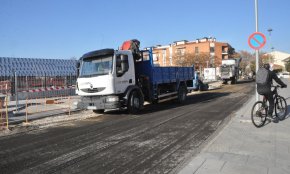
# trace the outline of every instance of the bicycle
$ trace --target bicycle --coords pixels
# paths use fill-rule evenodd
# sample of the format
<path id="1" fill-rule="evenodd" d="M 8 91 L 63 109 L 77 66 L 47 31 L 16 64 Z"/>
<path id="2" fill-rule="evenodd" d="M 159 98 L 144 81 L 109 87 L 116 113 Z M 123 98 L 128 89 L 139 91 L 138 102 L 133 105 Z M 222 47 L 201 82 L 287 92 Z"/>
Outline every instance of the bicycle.
<path id="1" fill-rule="evenodd" d="M 263 126 L 265 123 L 267 119 L 268 113 L 268 108 L 267 99 L 264 95 L 263 97 L 263 101 L 257 101 L 253 106 L 251 112 L 251 118 L 254 125 L 254 126 L 258 127 L 258 128 Z M 282 87 L 278 85 L 276 86 L 271 86 L 274 87 L 273 93 L 274 103 L 274 109 L 276 117 L 280 119 L 278 120 L 283 120 L 285 117 L 287 113 L 287 104 L 285 98 L 279 95 L 277 89 Z"/>

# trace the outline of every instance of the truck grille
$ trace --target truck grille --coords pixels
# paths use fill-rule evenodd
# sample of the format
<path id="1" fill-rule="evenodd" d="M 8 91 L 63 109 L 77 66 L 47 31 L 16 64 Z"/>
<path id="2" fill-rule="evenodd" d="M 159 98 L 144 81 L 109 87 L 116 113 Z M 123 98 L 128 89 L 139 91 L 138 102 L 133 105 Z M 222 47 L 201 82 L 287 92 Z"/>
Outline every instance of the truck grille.
<path id="1" fill-rule="evenodd" d="M 81 91 L 88 93 L 92 93 L 104 91 L 103 90 L 106 88 L 104 87 L 100 88 L 91 88 L 81 89 Z"/>

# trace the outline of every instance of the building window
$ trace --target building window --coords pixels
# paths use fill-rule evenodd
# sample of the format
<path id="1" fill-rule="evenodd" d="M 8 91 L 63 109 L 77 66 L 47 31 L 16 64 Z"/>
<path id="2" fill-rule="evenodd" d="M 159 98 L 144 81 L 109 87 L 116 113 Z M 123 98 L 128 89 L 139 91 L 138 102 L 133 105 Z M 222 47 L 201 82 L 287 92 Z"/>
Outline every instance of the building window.
<path id="1" fill-rule="evenodd" d="M 228 48 L 226 47 L 222 47 L 222 53 L 228 53 Z"/>
<path id="2" fill-rule="evenodd" d="M 154 53 L 153 54 L 153 61 L 158 61 L 158 54 Z"/>
<path id="3" fill-rule="evenodd" d="M 214 53 L 215 52 L 215 48 L 214 47 L 210 47 L 210 53 Z"/>
<path id="4" fill-rule="evenodd" d="M 162 50 L 162 56 L 163 62 L 163 66 L 166 66 L 166 50 Z"/>
<path id="5" fill-rule="evenodd" d="M 176 54 L 179 56 L 184 56 L 185 54 L 185 49 L 184 48 L 180 48 L 176 50 Z"/>

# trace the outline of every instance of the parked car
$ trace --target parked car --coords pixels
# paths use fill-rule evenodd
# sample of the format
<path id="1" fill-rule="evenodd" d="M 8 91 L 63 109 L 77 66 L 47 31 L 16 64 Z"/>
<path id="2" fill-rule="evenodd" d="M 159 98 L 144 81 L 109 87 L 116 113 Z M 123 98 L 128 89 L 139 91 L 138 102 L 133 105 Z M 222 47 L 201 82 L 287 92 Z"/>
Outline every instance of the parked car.
<path id="1" fill-rule="evenodd" d="M 283 74 L 280 72 L 281 73 L 277 73 L 277 77 L 279 78 L 283 78 Z"/>
<path id="2" fill-rule="evenodd" d="M 283 78 L 290 78 L 290 72 L 283 72 L 282 75 Z"/>

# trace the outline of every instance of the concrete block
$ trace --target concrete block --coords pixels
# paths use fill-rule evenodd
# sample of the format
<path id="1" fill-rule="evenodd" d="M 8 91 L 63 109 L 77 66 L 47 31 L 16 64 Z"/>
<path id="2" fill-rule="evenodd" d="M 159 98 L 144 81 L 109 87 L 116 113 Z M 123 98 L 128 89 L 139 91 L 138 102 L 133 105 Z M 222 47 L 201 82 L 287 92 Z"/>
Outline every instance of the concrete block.
<path id="1" fill-rule="evenodd" d="M 221 160 L 229 162 L 233 162 L 241 164 L 246 164 L 247 161 L 249 156 L 247 155 L 243 155 L 231 153 L 224 153 L 221 159 Z"/>
<path id="2" fill-rule="evenodd" d="M 265 167 L 256 166 L 251 164 L 244 165 L 237 163 L 229 162 L 228 161 L 222 169 L 221 173 L 224 174 L 267 174 L 268 169 L 267 169 L 266 165 Z"/>
<path id="3" fill-rule="evenodd" d="M 196 172 L 195 174 L 204 174 L 219 173 L 222 169 L 224 166 L 226 162 L 224 161 L 211 159 L 207 159 L 202 165 Z"/>
<path id="4" fill-rule="evenodd" d="M 287 169 L 279 167 L 275 167 L 273 168 L 269 168 L 268 174 L 289 174 L 290 173 L 290 169 Z"/>
<path id="5" fill-rule="evenodd" d="M 204 152 L 203 154 L 202 152 L 199 156 L 204 159 L 209 159 L 220 160 L 224 153 L 222 152 Z"/>
<path id="6" fill-rule="evenodd" d="M 193 158 L 193 160 L 178 173 L 180 174 L 192 174 L 198 170 L 206 160 L 205 158 L 201 157 L 198 156 L 198 157 Z"/>
<path id="7" fill-rule="evenodd" d="M 276 165 L 276 160 L 272 158 L 261 157 L 257 156 L 249 156 L 247 163 L 247 165 L 251 165 L 259 167 L 266 167 L 264 166 L 271 167 L 275 167 Z"/>

